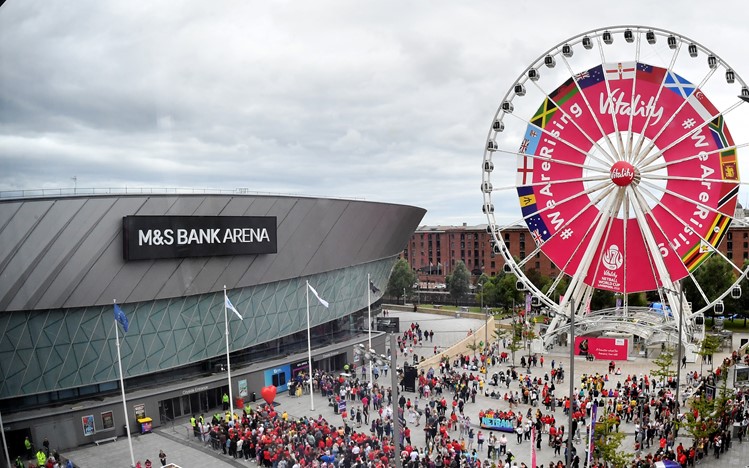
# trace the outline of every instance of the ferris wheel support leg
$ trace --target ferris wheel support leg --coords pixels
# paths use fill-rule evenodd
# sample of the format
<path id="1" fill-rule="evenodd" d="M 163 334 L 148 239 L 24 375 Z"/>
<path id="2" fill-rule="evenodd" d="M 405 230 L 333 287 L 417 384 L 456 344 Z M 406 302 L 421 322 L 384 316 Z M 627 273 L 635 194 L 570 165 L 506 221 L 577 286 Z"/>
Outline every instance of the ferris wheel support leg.
<path id="1" fill-rule="evenodd" d="M 604 235 L 610 218 L 615 215 L 622 198 L 621 193 L 616 196 L 608 198 L 605 205 L 601 211 L 602 215 L 589 241 L 581 261 L 572 277 L 564 300 L 560 305 L 560 309 L 564 310 L 568 302 L 574 301 L 577 310 L 572 312 L 579 316 L 579 309 L 585 310 L 586 298 L 591 291 L 590 287 L 584 284 L 584 278 L 590 270 L 592 264 L 596 253 L 596 248 L 600 243 Z"/>

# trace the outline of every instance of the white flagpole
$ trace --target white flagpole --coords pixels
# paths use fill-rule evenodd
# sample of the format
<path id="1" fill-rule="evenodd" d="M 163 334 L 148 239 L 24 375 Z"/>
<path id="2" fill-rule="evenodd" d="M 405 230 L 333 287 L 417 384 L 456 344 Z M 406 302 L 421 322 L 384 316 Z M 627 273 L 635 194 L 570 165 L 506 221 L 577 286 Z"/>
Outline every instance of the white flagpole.
<path id="1" fill-rule="evenodd" d="M 224 308 L 225 324 L 226 346 L 227 368 L 228 381 L 229 389 L 229 393 L 231 421 L 233 424 L 234 416 L 233 397 L 232 390 L 232 386 L 230 366 L 229 347 L 229 333 L 228 320 L 226 300 L 227 297 L 226 292 L 226 288 L 225 284 L 223 288 L 224 296 Z"/>
<path id="2" fill-rule="evenodd" d="M 116 339 L 116 345 L 118 360 L 119 374 L 124 414 L 125 423 L 131 459 L 131 467 L 135 467 L 134 453 L 133 451 L 131 435 L 128 412 L 127 408 L 124 384 L 123 373 L 121 363 L 121 357 L 119 335 L 119 323 L 115 319 Z M 114 300 L 114 304 L 116 304 L 116 300 Z"/>
<path id="3" fill-rule="evenodd" d="M 372 362 L 371 355 L 372 357 L 371 326 L 371 301 L 370 297 L 371 289 L 371 282 L 370 275 L 368 272 L 367 281 L 367 286 L 366 284 L 367 292 L 368 318 L 368 349 L 367 353 L 370 357 L 368 364 L 368 375 L 370 384 L 372 384 Z"/>
<path id="4" fill-rule="evenodd" d="M 309 382 L 310 404 L 310 411 L 314 411 L 314 406 L 312 378 L 312 366 L 311 343 L 310 314 L 309 295 L 310 288 L 308 280 L 306 282 L 306 303 L 307 325 L 308 351 L 308 374 Z"/>

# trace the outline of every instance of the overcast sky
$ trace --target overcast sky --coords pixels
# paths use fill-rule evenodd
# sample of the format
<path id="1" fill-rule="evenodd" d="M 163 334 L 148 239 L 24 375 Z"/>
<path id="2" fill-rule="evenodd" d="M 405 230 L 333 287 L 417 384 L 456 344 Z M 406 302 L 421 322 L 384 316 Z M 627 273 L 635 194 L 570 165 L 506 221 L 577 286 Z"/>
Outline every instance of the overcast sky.
<path id="1" fill-rule="evenodd" d="M 428 209 L 423 224 L 485 224 L 481 208 L 481 167 L 486 136 L 501 98 L 527 66 L 549 48 L 584 31 L 620 24 L 648 25 L 681 33 L 717 52 L 744 77 L 749 76 L 747 2 L 561 1 L 258 1 L 8 0 L 0 9 L 0 190 L 72 187 L 75 176 L 79 187 L 191 187 L 343 197 L 416 205 Z"/>

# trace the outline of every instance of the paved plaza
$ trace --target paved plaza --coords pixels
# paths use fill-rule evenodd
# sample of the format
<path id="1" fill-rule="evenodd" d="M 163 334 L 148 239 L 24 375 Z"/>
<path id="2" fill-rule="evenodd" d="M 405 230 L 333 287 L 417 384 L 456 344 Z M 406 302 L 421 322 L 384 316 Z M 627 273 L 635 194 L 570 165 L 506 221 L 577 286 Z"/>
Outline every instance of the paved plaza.
<path id="1" fill-rule="evenodd" d="M 216 466 L 255 466 L 253 462 L 233 459 L 207 447 L 192 437 L 189 421 L 185 418 L 172 425 L 159 427 L 150 434 L 134 436 L 132 440 L 136 460 L 143 462 L 148 458 L 157 466 L 159 449 L 167 454 L 167 461 L 183 468 L 202 468 Z M 435 331 L 434 342 L 415 349 L 417 354 L 431 355 L 435 345 L 443 350 L 464 337 L 471 330 L 475 330 L 484 324 L 482 320 L 409 312 L 391 312 L 391 315 L 400 317 L 401 331 L 414 322 L 418 322 L 423 330 Z M 123 468 L 131 466 L 127 439 L 121 436 L 117 441 L 99 446 L 85 446 L 62 453 L 83 468 Z M 278 412 L 286 411 L 290 417 L 315 416 L 321 415 L 334 425 L 340 425 L 342 420 L 319 394 L 314 395 L 314 410 L 308 394 L 298 398 L 288 396 L 288 392 L 280 392 L 276 398 Z M 702 462 L 702 466 L 744 467 L 749 465 L 749 442 L 740 443 L 735 439 L 730 450 L 717 461 L 711 456 Z M 509 409 L 503 400 L 492 399 L 479 394 L 475 404 L 467 403 L 464 411 L 470 417 L 474 430 L 478 433 L 478 411 L 489 409 Z M 623 380 L 628 374 L 648 373 L 656 367 L 648 360 L 638 356 L 624 362 L 618 361 L 616 366 L 621 367 Z M 550 370 L 550 364 L 553 359 L 569 371 L 568 348 L 557 348 L 545 356 L 545 367 L 531 367 L 532 375 L 542 375 Z M 524 462 L 530 467 L 530 442 L 517 443 L 514 434 L 508 434 L 508 450 L 514 454 L 518 463 Z M 588 361 L 583 358 L 575 358 L 575 375 L 579 377 L 583 373 L 606 373 L 607 361 Z M 545 434 L 540 449 L 537 453 L 539 466 L 548 466 L 549 462 L 562 459 L 554 456 Z M 623 445 L 624 450 L 632 452 L 634 444 L 634 426 L 623 422 L 619 431 L 628 434 Z M 424 432 L 419 428 L 412 428 L 412 439 L 415 446 L 421 448 L 425 446 Z M 567 396 L 569 383 L 566 379 L 556 390 L 557 396 Z M 556 412 L 557 424 L 567 426 L 567 419 L 560 407 Z M 676 445 L 681 442 L 687 447 L 692 444 L 688 437 L 678 437 Z M 379 384 L 389 388 L 390 377 L 380 376 Z M 502 365 L 489 369 L 489 375 L 498 370 L 504 370 L 508 366 Z M 687 370 L 700 370 L 700 364 L 687 364 Z M 729 351 L 725 350 L 724 354 L 716 355 L 714 361 L 719 363 Z M 584 442 L 575 444 L 579 454 L 584 452 Z M 609 386 L 615 386 L 617 376 L 610 376 Z M 519 389 L 517 382 L 511 382 L 509 391 Z M 529 406 L 520 404 L 520 410 L 525 414 Z M 415 394 L 406 392 L 406 396 L 414 400 Z M 486 444 L 480 456 L 486 458 Z M 454 431 L 452 435 L 458 438 L 458 432 Z M 488 439 L 488 430 L 483 431 Z"/>

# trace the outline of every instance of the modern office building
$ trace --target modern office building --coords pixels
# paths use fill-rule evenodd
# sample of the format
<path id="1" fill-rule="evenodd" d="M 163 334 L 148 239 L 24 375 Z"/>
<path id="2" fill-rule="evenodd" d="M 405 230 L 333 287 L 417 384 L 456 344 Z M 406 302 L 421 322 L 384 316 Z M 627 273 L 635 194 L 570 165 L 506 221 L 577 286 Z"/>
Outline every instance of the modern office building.
<path id="1" fill-rule="evenodd" d="M 5 435 L 12 453 L 19 451 L 27 434 L 38 444 L 47 436 L 55 448 L 64 449 L 124 434 L 125 417 L 137 432 L 136 419 L 151 418 L 152 426 L 217 407 L 229 387 L 226 370 L 225 295 L 244 319 L 229 311 L 232 395 L 249 401 L 266 385 L 275 384 L 280 392 L 297 373 L 307 371 L 307 301 L 309 297 L 313 368 L 338 369 L 352 360 L 352 345 L 366 341 L 367 309 L 382 296 L 392 267 L 424 215 L 424 208 L 357 200 L 228 193 L 188 193 L 84 194 L 49 196 L 43 194 L 0 198 L 0 407 Z M 126 415 L 120 394 L 114 300 L 129 320 L 128 331 L 118 330 L 127 401 Z M 326 309 L 308 290 L 307 282 L 330 304 Z M 384 336 L 376 343 L 384 350 Z"/>

